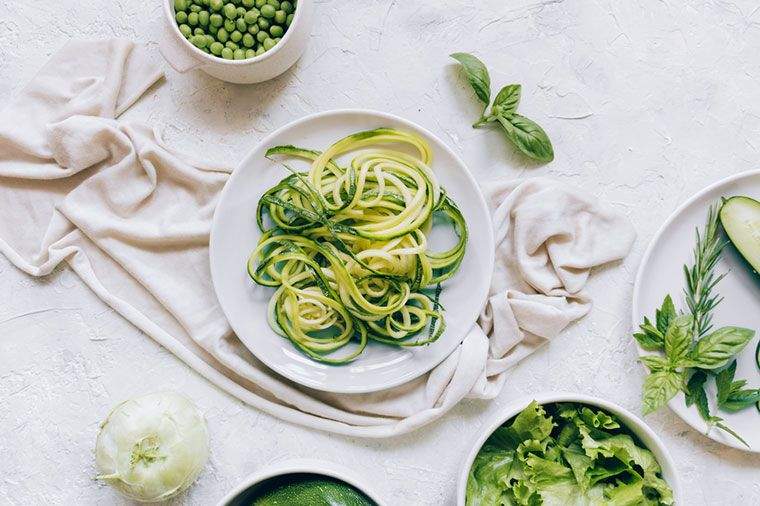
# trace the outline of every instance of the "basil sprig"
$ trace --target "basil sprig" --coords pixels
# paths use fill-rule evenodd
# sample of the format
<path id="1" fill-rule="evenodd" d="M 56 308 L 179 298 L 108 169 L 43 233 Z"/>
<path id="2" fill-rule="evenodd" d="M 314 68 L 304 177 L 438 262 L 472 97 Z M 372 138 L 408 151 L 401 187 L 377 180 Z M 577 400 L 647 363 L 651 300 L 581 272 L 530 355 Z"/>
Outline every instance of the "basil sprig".
<path id="1" fill-rule="evenodd" d="M 552 145 L 546 133 L 538 124 L 524 116 L 520 115 L 516 112 L 521 96 L 521 84 L 510 84 L 503 87 L 499 92 L 494 100 L 489 113 L 488 109 L 491 99 L 490 77 L 486 66 L 475 56 L 465 53 L 455 53 L 450 56 L 461 64 L 467 79 L 477 97 L 483 105 L 483 111 L 481 117 L 472 127 L 477 128 L 492 124 L 499 125 L 506 138 L 525 155 L 533 159 L 543 162 L 551 162 L 554 158 L 554 153 Z"/>
<path id="2" fill-rule="evenodd" d="M 650 371 L 644 382 L 642 398 L 644 415 L 658 410 L 679 393 L 684 391 L 686 406 L 694 405 L 708 426 L 722 429 L 746 445 L 745 441 L 724 423 L 724 419 L 711 414 L 705 386 L 710 377 L 714 377 L 717 388 L 717 407 L 730 413 L 747 408 L 760 401 L 760 389 L 746 389 L 746 380 L 735 381 L 736 360 L 731 360 L 745 348 L 755 335 L 754 330 L 729 326 L 712 331 L 710 323 L 713 310 L 721 300 L 712 290 L 723 276 L 715 276 L 714 269 L 724 244 L 719 240 L 716 206 L 709 208 L 706 228 L 697 234 L 694 266 L 685 266 L 687 313 L 678 313 L 670 295 L 666 296 L 660 308 L 656 310 L 654 322 L 645 317 L 638 330 L 633 336 L 642 348 L 659 354 L 641 356 L 640 360 Z"/>

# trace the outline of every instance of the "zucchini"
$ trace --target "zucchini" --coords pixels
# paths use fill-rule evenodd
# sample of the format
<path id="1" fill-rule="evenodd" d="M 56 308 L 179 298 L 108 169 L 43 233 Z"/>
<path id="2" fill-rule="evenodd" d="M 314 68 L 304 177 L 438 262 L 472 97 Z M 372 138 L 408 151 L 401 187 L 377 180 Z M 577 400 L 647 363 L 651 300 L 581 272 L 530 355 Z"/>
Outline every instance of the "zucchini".
<path id="1" fill-rule="evenodd" d="M 355 133 L 339 140 L 323 152 L 291 146 L 276 146 L 268 149 L 266 157 L 287 156 L 307 160 L 311 165 L 308 172 L 293 171 L 266 192 L 258 202 L 256 217 L 262 236 L 247 265 L 248 274 L 255 283 L 276 289 L 268 307 L 268 322 L 275 332 L 290 340 L 296 348 L 312 359 L 334 365 L 349 363 L 361 354 L 370 340 L 394 346 L 421 346 L 438 340 L 445 328 L 443 311 L 438 302 L 440 284 L 456 274 L 464 257 L 468 235 L 466 223 L 460 210 L 439 184 L 430 168 L 431 152 L 427 143 L 418 135 L 386 128 Z M 445 252 L 429 251 L 427 234 L 434 223 L 450 227 L 457 238 L 456 244 Z M 336 157 L 358 150 L 346 167 L 340 166 Z M 416 154 L 389 148 L 387 144 L 405 144 Z"/>
<path id="2" fill-rule="evenodd" d="M 732 243 L 753 269 L 756 273 L 760 272 L 760 202 L 747 196 L 735 196 L 724 200 L 720 212 L 720 219 L 724 229 Z"/>

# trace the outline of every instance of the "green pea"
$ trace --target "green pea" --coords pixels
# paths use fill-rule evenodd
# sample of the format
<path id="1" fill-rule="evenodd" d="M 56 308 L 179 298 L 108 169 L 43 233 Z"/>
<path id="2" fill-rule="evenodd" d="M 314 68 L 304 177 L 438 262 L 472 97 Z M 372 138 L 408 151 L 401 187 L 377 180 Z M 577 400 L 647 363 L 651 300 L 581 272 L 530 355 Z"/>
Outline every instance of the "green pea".
<path id="1" fill-rule="evenodd" d="M 194 12 L 191 12 L 187 17 L 187 23 L 191 26 L 196 26 L 198 23 L 198 14 Z"/>
<path id="2" fill-rule="evenodd" d="M 262 16 L 269 19 L 274 18 L 276 11 L 275 7 L 271 5 L 268 4 L 261 7 L 260 11 Z"/>
<path id="3" fill-rule="evenodd" d="M 247 33 L 246 32 L 243 36 L 242 41 L 243 46 L 249 48 L 253 47 L 255 43 L 255 39 L 254 38 L 251 34 Z"/>
<path id="4" fill-rule="evenodd" d="M 255 0 L 255 7 L 260 9 L 262 7 L 267 4 L 266 0 Z"/>
<path id="5" fill-rule="evenodd" d="M 279 43 L 282 39 L 281 37 L 279 37 L 272 39 L 276 42 L 274 43 Z"/>
<path id="6" fill-rule="evenodd" d="M 290 1 L 286 0 L 282 2 L 281 1 L 280 9 L 281 9 L 287 13 L 285 14 L 289 14 L 293 13 L 294 9 L 293 5 Z"/>
<path id="7" fill-rule="evenodd" d="M 239 48 L 239 45 L 234 42 L 230 41 L 229 41 L 225 43 L 225 47 L 226 47 L 234 51 L 235 50 Z"/>
<path id="8" fill-rule="evenodd" d="M 272 6 L 276 9 L 279 9 L 281 5 L 280 1 L 278 0 L 267 0 L 267 4 Z"/>
<path id="9" fill-rule="evenodd" d="M 210 0 L 209 2 L 209 6 L 214 12 L 218 12 L 222 10 L 224 4 L 223 0 Z"/>
<path id="10" fill-rule="evenodd" d="M 206 47 L 207 41 L 205 36 L 201 35 L 194 35 L 190 40 L 191 43 L 197 47 L 202 49 L 202 48 Z"/>
<path id="11" fill-rule="evenodd" d="M 230 34 L 230 39 L 234 42 L 239 42 L 242 38 L 242 34 L 240 31 L 236 30 Z"/>
<path id="12" fill-rule="evenodd" d="M 286 19 L 286 26 L 289 27 L 292 23 L 294 16 L 294 14 L 289 14 Z"/>
<path id="13" fill-rule="evenodd" d="M 183 24 L 187 22 L 188 16 L 186 12 L 182 11 L 177 11 L 179 12 L 176 12 L 175 18 L 178 24 Z"/>
<path id="14" fill-rule="evenodd" d="M 198 27 L 193 30 L 193 34 L 196 35 L 205 35 L 205 31 L 202 28 Z"/>
<path id="15" fill-rule="evenodd" d="M 198 21 L 200 25 L 204 27 L 208 26 L 210 20 L 210 16 L 209 12 L 204 10 L 198 13 Z"/>
<path id="16" fill-rule="evenodd" d="M 217 32 L 217 39 L 218 41 L 223 43 L 227 41 L 229 39 L 229 35 L 228 31 L 224 28 L 220 28 Z"/>
<path id="17" fill-rule="evenodd" d="M 273 38 L 280 37 L 284 34 L 284 30 L 281 26 L 277 25 L 273 25 L 272 27 L 271 25 L 269 32 L 272 36 Z"/>
<path id="18" fill-rule="evenodd" d="M 274 21 L 276 23 L 281 25 L 285 23 L 287 16 L 286 12 L 283 10 L 279 10 L 275 12 Z"/>
<path id="19" fill-rule="evenodd" d="M 238 18 L 236 21 L 236 27 L 238 31 L 243 32 L 243 33 L 247 31 L 247 24 L 243 18 Z"/>
<path id="20" fill-rule="evenodd" d="M 237 17 L 237 11 L 235 6 L 231 3 L 226 3 L 228 4 L 224 5 L 223 12 L 226 18 L 233 20 Z"/>
<path id="21" fill-rule="evenodd" d="M 267 51 L 273 48 L 276 44 L 276 42 L 271 38 L 268 37 L 264 40 L 263 45 L 264 47 Z"/>
<path id="22" fill-rule="evenodd" d="M 243 19 L 248 25 L 255 23 L 261 13 L 258 10 L 254 8 L 246 12 Z"/>
<path id="23" fill-rule="evenodd" d="M 258 42 L 263 43 L 268 37 L 268 35 L 266 31 L 262 30 L 256 34 L 256 38 Z"/>
<path id="24" fill-rule="evenodd" d="M 257 25 L 259 24 L 250 24 L 247 31 L 252 35 L 256 35 L 260 30 L 260 27 Z"/>
<path id="25" fill-rule="evenodd" d="M 259 56 L 265 53 L 266 50 L 265 50 L 263 46 L 259 46 L 256 51 L 256 56 Z"/>
<path id="26" fill-rule="evenodd" d="M 252 8 L 254 6 L 255 2 L 254 0 L 242 0 L 241 4 L 248 9 Z"/>
<path id="27" fill-rule="evenodd" d="M 215 38 L 211 35 L 210 34 L 206 34 L 205 36 L 207 40 L 207 47 L 209 47 L 215 42 L 216 42 Z"/>
<path id="28" fill-rule="evenodd" d="M 180 24 L 179 29 L 182 34 L 185 38 L 189 38 L 192 34 L 192 30 L 191 27 L 186 24 Z"/>
<path id="29" fill-rule="evenodd" d="M 256 51 L 253 49 L 248 49 L 245 51 L 245 55 L 246 59 L 252 58 L 256 56 Z"/>
<path id="30" fill-rule="evenodd" d="M 221 27 L 223 25 L 224 21 L 223 17 L 220 15 L 215 13 L 210 15 L 209 22 L 212 27 L 217 28 Z"/>
<path id="31" fill-rule="evenodd" d="M 243 18 L 247 12 L 247 10 L 243 7 L 241 6 L 236 9 L 238 19 L 239 18 Z"/>
<path id="32" fill-rule="evenodd" d="M 234 52 L 234 59 L 236 60 L 240 60 L 245 59 L 245 51 L 242 49 L 236 49 Z"/>
<path id="33" fill-rule="evenodd" d="M 201 6 L 193 4 L 189 8 L 191 12 L 196 13 L 200 12 L 202 10 Z"/>
<path id="34" fill-rule="evenodd" d="M 174 0 L 173 6 L 174 5 L 175 12 L 184 11 L 188 10 L 188 0 Z"/>
<path id="35" fill-rule="evenodd" d="M 233 59 L 233 54 L 234 56 L 233 50 L 230 49 L 226 47 L 222 50 L 221 54 L 222 58 L 230 60 Z"/>
<path id="36" fill-rule="evenodd" d="M 224 28 L 229 32 L 233 32 L 236 28 L 236 26 L 234 21 L 229 19 L 226 19 L 224 23 Z"/>
<path id="37" fill-rule="evenodd" d="M 270 25 L 269 21 L 265 18 L 260 16 L 257 22 L 259 26 L 262 30 L 268 30 L 270 26 Z"/>

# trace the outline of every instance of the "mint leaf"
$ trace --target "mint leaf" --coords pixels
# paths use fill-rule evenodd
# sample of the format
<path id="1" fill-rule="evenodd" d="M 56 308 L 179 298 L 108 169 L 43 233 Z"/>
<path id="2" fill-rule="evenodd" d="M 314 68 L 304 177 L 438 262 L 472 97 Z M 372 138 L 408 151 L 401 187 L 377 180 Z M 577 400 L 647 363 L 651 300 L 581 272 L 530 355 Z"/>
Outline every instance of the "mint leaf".
<path id="1" fill-rule="evenodd" d="M 551 162 L 554 158 L 553 146 L 547 135 L 541 127 L 531 120 L 516 113 L 512 118 L 497 117 L 498 121 L 502 126 L 506 136 L 520 151 L 529 157 L 542 162 Z"/>
<path id="2" fill-rule="evenodd" d="M 723 404 L 728 398 L 731 392 L 737 364 L 735 359 L 728 367 L 722 370 L 715 376 L 715 380 L 717 388 L 717 399 L 719 405 Z"/>
<path id="3" fill-rule="evenodd" d="M 703 371 L 697 370 L 690 378 L 687 384 L 685 401 L 687 406 L 696 405 L 699 413 L 703 419 L 707 421 L 710 419 L 709 404 L 704 386 L 707 380 L 707 374 Z"/>
<path id="4" fill-rule="evenodd" d="M 644 383 L 643 392 L 643 414 L 647 415 L 657 410 L 663 406 L 678 393 L 681 388 L 682 382 L 682 376 L 676 372 L 668 371 L 660 371 L 647 376 Z"/>
<path id="5" fill-rule="evenodd" d="M 521 84 L 509 84 L 511 85 L 504 86 L 497 95 L 492 106 L 492 114 L 495 116 L 502 116 L 508 119 L 512 117 L 515 113 L 521 97 Z"/>
<path id="6" fill-rule="evenodd" d="M 693 318 L 689 315 L 681 315 L 670 321 L 664 337 L 664 344 L 666 356 L 670 364 L 677 366 L 688 356 L 692 343 L 692 337 L 691 333 Z"/>
<path id="7" fill-rule="evenodd" d="M 472 55 L 467 53 L 456 53 L 449 55 L 461 64 L 465 72 L 465 75 L 472 88 L 480 101 L 484 103 L 484 111 L 490 102 L 490 77 L 487 68 L 479 59 Z"/>
<path id="8" fill-rule="evenodd" d="M 727 364 L 729 360 L 739 353 L 754 336 L 755 332 L 749 329 L 736 327 L 724 327 L 705 336 L 698 341 L 691 354 L 691 366 L 706 369 L 717 369 Z"/>

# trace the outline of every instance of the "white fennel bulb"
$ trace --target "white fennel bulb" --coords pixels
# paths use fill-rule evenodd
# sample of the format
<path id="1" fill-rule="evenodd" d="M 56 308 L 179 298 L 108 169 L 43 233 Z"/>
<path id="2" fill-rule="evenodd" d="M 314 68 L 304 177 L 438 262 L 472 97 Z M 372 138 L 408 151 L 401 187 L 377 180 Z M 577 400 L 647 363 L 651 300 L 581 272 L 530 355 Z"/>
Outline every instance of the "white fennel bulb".
<path id="1" fill-rule="evenodd" d="M 115 407 L 103 423 L 96 444 L 96 464 L 99 472 L 98 479 L 103 479 L 129 498 L 143 502 L 154 502 L 166 500 L 180 493 L 193 483 L 203 468 L 208 458 L 209 447 L 207 427 L 203 416 L 192 402 L 183 396 L 172 392 L 158 392 L 128 400 Z"/>

